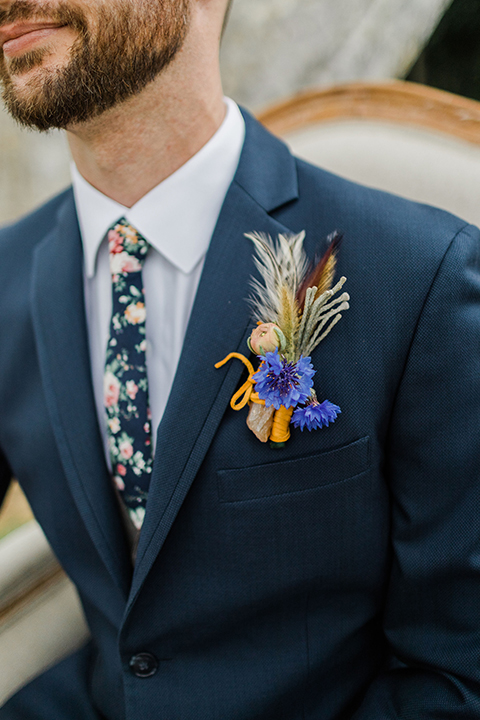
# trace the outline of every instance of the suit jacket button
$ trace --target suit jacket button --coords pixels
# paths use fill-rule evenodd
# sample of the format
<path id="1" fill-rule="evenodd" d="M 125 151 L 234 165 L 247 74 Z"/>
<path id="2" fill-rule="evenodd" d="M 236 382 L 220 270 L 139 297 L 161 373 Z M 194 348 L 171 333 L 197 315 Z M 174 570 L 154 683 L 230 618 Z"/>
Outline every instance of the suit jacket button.
<path id="1" fill-rule="evenodd" d="M 129 663 L 132 673 L 139 678 L 148 678 L 154 676 L 158 669 L 158 661 L 153 654 L 143 652 L 132 656 Z"/>

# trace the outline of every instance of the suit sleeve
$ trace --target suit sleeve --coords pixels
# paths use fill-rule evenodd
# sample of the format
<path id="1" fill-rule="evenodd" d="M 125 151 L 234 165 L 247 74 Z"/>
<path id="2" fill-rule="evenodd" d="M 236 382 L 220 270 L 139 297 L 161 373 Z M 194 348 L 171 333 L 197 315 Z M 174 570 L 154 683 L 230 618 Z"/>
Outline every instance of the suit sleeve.
<path id="1" fill-rule="evenodd" d="M 372 682 L 353 720 L 480 720 L 480 233 L 476 228 L 467 227 L 454 238 L 437 272 L 416 327 L 394 408 L 386 451 L 386 474 L 391 491 L 393 560 L 384 616 L 384 632 L 393 657 L 389 668 Z"/>

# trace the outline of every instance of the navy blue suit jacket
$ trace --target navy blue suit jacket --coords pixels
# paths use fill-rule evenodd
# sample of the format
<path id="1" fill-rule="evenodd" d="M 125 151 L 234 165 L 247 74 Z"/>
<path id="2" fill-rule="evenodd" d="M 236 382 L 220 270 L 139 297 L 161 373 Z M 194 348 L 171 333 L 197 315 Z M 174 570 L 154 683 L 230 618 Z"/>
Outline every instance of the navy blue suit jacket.
<path id="1" fill-rule="evenodd" d="M 63 666 L 63 685 L 54 691 L 40 680 L 22 693 L 36 707 L 31 715 L 19 698 L 0 711 L 0 719 L 215 720 L 472 720 L 480 717 L 480 231 L 449 214 L 355 185 L 293 158 L 285 146 L 248 117 L 246 145 L 211 242 L 170 398 L 158 432 L 156 458 L 146 516 L 133 572 L 100 438 L 91 383 L 82 282 L 82 248 L 71 189 L 0 234 L 0 491 L 4 494 L 12 474 L 18 478 L 59 560 L 78 588 L 93 637 L 88 650 Z M 232 412 L 228 402 L 245 375 L 239 361 L 215 371 L 214 364 L 233 350 L 244 352 L 252 325 L 246 301 L 254 268 L 248 230 L 271 233 L 306 231 L 309 255 L 325 247 L 324 238 L 337 228 L 345 233 L 337 271 L 347 276 L 352 308 L 314 353 L 317 391 L 342 407 L 342 413 L 332 426 L 312 433 L 296 431 L 281 452 L 259 442 L 246 427 L 246 412 Z M 155 676 L 139 680 L 128 667 L 131 656 L 145 650 L 160 661 Z"/>

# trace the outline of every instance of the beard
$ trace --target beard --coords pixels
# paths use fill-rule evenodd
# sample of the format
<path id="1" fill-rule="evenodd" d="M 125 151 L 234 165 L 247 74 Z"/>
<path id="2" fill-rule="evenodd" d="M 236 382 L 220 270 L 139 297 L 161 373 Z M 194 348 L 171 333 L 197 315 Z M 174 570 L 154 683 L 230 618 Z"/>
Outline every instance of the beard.
<path id="1" fill-rule="evenodd" d="M 167 67 L 182 46 L 189 26 L 190 0 L 109 0 L 105 3 L 101 0 L 91 27 L 83 9 L 73 5 L 59 4 L 38 5 L 38 0 L 14 0 L 9 10 L 0 13 L 0 26 L 17 21 L 47 20 L 74 30 L 77 35 L 65 66 L 41 69 L 42 62 L 54 51 L 48 45 L 7 61 L 0 49 L 0 80 L 3 85 L 3 99 L 8 112 L 23 126 L 45 131 L 54 128 L 62 129 L 87 121 L 139 93 Z M 36 67 L 39 71 L 19 89 L 15 86 L 15 78 Z"/>

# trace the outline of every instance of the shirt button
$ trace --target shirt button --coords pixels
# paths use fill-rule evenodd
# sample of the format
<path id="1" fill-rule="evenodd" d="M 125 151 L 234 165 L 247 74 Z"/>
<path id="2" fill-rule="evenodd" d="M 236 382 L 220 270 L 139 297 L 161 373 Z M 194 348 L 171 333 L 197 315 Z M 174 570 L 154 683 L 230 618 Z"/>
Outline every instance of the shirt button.
<path id="1" fill-rule="evenodd" d="M 139 653 L 131 657 L 129 664 L 131 670 L 134 675 L 139 678 L 148 678 L 154 676 L 158 669 L 158 661 L 152 653 Z"/>

